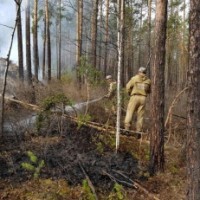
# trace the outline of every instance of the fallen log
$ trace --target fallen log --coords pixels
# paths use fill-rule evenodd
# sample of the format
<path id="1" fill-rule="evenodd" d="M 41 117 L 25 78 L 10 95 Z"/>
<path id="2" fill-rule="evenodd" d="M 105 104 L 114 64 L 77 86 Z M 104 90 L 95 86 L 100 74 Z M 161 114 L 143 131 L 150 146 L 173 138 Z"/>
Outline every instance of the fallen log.
<path id="1" fill-rule="evenodd" d="M 88 122 L 84 122 L 83 125 L 90 126 L 88 127 L 94 128 L 100 131 L 107 132 L 115 134 L 116 132 L 116 127 L 112 126 L 99 123 L 90 121 L 86 121 Z M 145 135 L 149 134 L 145 132 L 140 132 L 136 131 L 128 130 L 121 128 L 120 127 L 121 134 L 125 136 L 131 136 L 129 137 L 135 136 L 133 137 L 137 136 L 137 134 Z M 65 117 L 69 118 L 73 121 L 79 123 L 77 122 L 81 122 L 81 120 L 80 120 L 76 117 L 74 117 L 64 114 Z"/>
<path id="2" fill-rule="evenodd" d="M 100 131 L 107 132 L 112 133 L 110 134 L 115 134 L 116 132 L 116 127 L 106 125 L 95 122 L 89 121 L 85 122 L 84 121 L 83 125 L 93 128 L 94 128 Z M 42 110 L 39 106 L 15 99 L 7 96 L 8 97 L 3 97 L 8 101 L 9 101 L 17 103 L 25 107 L 26 108 L 31 109 L 35 111 L 42 111 Z M 128 131 L 122 128 L 120 128 L 121 135 L 119 136 L 124 137 L 133 137 L 137 136 L 138 133 L 142 135 L 145 135 L 149 133 L 141 132 L 132 131 L 130 130 Z M 69 118 L 73 121 L 77 123 L 79 123 L 82 121 L 77 118 L 78 117 L 73 117 L 69 115 L 66 114 L 66 111 L 65 114 L 61 114 L 65 117 Z M 52 110 L 52 113 L 58 112 L 58 113 L 62 112 L 62 111 L 58 109 L 56 110 Z"/>
<path id="3" fill-rule="evenodd" d="M 4 99 L 7 101 L 14 102 L 23 106 L 26 108 L 28 108 L 35 111 L 41 111 L 41 108 L 40 110 L 39 106 L 25 102 L 18 100 L 12 97 L 5 96 Z M 2 97 L 1 93 L 0 96 L 1 97 Z"/>

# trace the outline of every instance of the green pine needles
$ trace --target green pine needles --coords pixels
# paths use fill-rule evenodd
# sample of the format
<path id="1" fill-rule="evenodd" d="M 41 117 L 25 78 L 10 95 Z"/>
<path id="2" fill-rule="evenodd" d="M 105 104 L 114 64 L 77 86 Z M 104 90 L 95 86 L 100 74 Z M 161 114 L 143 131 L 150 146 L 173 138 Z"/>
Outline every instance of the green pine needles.
<path id="1" fill-rule="evenodd" d="M 87 200 L 96 200 L 95 195 L 93 194 L 91 189 L 89 185 L 87 180 L 85 178 L 82 183 L 82 186 L 84 194 L 84 198 L 82 199 Z"/>
<path id="2" fill-rule="evenodd" d="M 44 166 L 45 165 L 44 160 L 39 160 L 37 156 L 32 152 L 31 151 L 27 151 L 27 155 L 29 159 L 29 162 L 23 162 L 21 165 L 23 169 L 33 172 L 33 178 L 36 179 L 39 177 L 41 170 Z"/>

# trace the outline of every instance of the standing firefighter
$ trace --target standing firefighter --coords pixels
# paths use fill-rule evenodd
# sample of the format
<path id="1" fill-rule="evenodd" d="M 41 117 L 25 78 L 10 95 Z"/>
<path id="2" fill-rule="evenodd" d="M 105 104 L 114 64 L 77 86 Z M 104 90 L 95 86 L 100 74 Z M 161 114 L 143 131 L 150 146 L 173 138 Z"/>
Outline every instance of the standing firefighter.
<path id="1" fill-rule="evenodd" d="M 108 91 L 108 93 L 104 96 L 107 98 L 111 98 L 115 96 L 116 92 L 116 81 L 113 80 L 111 75 L 107 75 L 106 78 L 106 80 L 109 86 Z"/>
<path id="2" fill-rule="evenodd" d="M 106 78 L 106 79 L 108 86 L 108 92 L 104 97 L 109 99 L 111 101 L 107 102 L 106 111 L 108 111 L 109 113 L 110 109 L 112 109 L 111 110 L 114 114 L 116 111 L 115 107 L 116 101 L 116 87 L 117 85 L 115 79 L 114 81 L 111 75 L 107 75 Z M 110 108 L 109 110 L 108 107 L 109 108 Z"/>
<path id="3" fill-rule="evenodd" d="M 132 77 L 130 81 L 128 82 L 126 86 L 126 90 L 128 93 L 130 97 L 129 103 L 128 103 L 126 115 L 124 123 L 125 125 L 125 129 L 128 130 L 130 129 L 132 118 L 134 113 L 138 114 L 137 115 L 136 128 L 136 132 L 141 132 L 143 127 L 143 119 L 145 108 L 146 98 L 147 96 L 150 92 L 151 83 L 150 79 L 146 76 L 146 68 L 142 67 L 140 67 L 138 71 L 138 74 Z M 138 137 L 139 139 L 141 135 L 139 133 Z"/>

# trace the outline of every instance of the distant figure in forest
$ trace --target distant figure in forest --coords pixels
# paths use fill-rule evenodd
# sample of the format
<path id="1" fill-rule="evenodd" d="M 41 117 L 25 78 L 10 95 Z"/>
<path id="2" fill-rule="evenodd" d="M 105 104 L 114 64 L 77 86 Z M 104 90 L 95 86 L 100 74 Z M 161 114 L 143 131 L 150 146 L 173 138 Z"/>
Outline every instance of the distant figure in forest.
<path id="1" fill-rule="evenodd" d="M 145 67 L 140 67 L 138 71 L 138 74 L 132 77 L 128 83 L 126 85 L 126 90 L 130 97 L 127 108 L 125 120 L 124 121 L 125 129 L 128 130 L 130 129 L 131 123 L 133 116 L 133 115 L 135 112 L 137 116 L 136 127 L 136 132 L 138 132 L 138 138 L 142 137 L 141 136 L 140 132 L 142 132 L 143 126 L 143 121 L 145 109 L 146 98 L 149 93 L 150 93 L 151 87 L 151 83 L 150 79 L 146 76 L 146 71 L 147 71 Z"/>
<path id="2" fill-rule="evenodd" d="M 115 107 L 116 103 L 116 90 L 117 86 L 116 82 L 112 77 L 111 75 L 107 75 L 106 77 L 106 81 L 108 85 L 107 94 L 103 97 L 106 98 L 107 98 L 111 101 L 107 102 L 106 109 L 106 111 L 109 112 L 111 110 L 114 114 L 116 111 L 116 107 L 115 109 L 116 105 Z"/>
<path id="3" fill-rule="evenodd" d="M 107 98 L 111 98 L 115 96 L 116 94 L 116 81 L 114 80 L 113 79 L 111 75 L 107 75 L 106 78 L 107 84 L 108 82 L 108 93 L 104 96 Z"/>

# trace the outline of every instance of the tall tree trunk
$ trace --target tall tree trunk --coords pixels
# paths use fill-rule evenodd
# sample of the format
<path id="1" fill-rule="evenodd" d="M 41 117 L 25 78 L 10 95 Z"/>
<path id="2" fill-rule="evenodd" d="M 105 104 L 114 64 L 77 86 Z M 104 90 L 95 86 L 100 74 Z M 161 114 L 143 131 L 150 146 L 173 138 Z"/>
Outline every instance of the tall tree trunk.
<path id="1" fill-rule="evenodd" d="M 61 77 L 61 38 L 62 40 L 61 35 L 61 25 L 62 21 L 61 10 L 62 9 L 61 6 L 62 6 L 61 4 L 61 0 L 59 0 L 59 6 L 58 21 L 58 56 L 57 71 L 57 79 L 59 79 L 60 81 Z"/>
<path id="2" fill-rule="evenodd" d="M 91 63 L 94 68 L 96 68 L 96 58 L 97 36 L 97 25 L 98 9 L 98 4 L 99 0 L 94 0 L 93 3 L 92 19 L 90 20 L 92 20 L 91 25 Z"/>
<path id="3" fill-rule="evenodd" d="M 105 48 L 104 63 L 104 69 L 103 73 L 104 71 L 104 76 L 106 75 L 108 66 L 108 54 L 109 56 L 108 48 L 109 32 L 109 6 L 110 0 L 106 0 L 106 9 L 105 13 L 106 11 L 105 24 Z"/>
<path id="4" fill-rule="evenodd" d="M 165 84 L 164 80 L 165 58 L 165 50 L 166 36 L 167 14 L 167 0 L 157 0 L 156 13 L 155 35 L 154 58 L 153 69 L 152 92 L 152 127 L 150 143 L 150 173 L 153 174 L 159 171 L 164 171 L 164 92 Z"/>
<path id="5" fill-rule="evenodd" d="M 187 10 L 186 4 L 186 0 L 184 0 L 183 5 L 184 9 L 183 10 L 183 19 L 182 17 L 183 28 L 182 26 L 183 32 L 181 33 L 182 35 L 182 40 L 180 46 L 181 44 L 181 53 L 179 67 L 181 71 L 180 80 L 181 78 L 180 83 L 182 89 L 185 85 L 186 79 L 187 66 L 188 60 L 187 43 L 186 40 L 187 42 L 187 35 L 188 35 L 187 33 L 188 29 L 186 27 L 186 8 Z"/>
<path id="6" fill-rule="evenodd" d="M 198 0 L 190 0 L 190 9 L 189 26 L 190 24 L 189 33 L 189 62 L 188 77 L 187 77 L 189 89 L 188 95 L 187 120 L 187 183 L 188 187 L 187 196 L 187 200 L 200 200 L 200 194 L 199 190 L 200 186 L 200 128 L 199 130 L 200 124 L 200 80 L 200 38 L 200 5 Z"/>
<path id="7" fill-rule="evenodd" d="M 151 62 L 151 11 L 152 7 L 151 9 L 152 0 L 148 0 L 148 58 L 149 60 L 147 64 L 147 70 L 149 74 L 150 78 L 151 76 L 150 68 Z"/>
<path id="8" fill-rule="evenodd" d="M 19 16 L 20 11 L 21 1 L 20 2 L 16 1 L 16 2 L 18 6 L 16 16 L 15 26 L 14 26 L 11 38 L 11 40 L 9 49 L 6 60 L 6 66 L 4 75 L 3 86 L 1 97 L 2 98 L 1 100 L 0 117 L 0 139 L 3 139 L 4 133 L 3 126 L 4 128 L 4 100 L 6 89 L 7 83 L 7 79 L 8 71 L 10 63 L 10 57 L 13 43 L 14 39 L 14 35 L 16 30 L 18 21 L 17 20 Z"/>
<path id="9" fill-rule="evenodd" d="M 21 0 L 17 0 L 17 11 L 19 8 L 19 11 L 17 17 L 17 32 L 18 48 L 18 63 L 19 71 L 18 69 L 19 74 L 19 78 L 22 82 L 24 79 L 24 72 L 23 55 L 23 42 L 22 31 L 21 14 Z"/>
<path id="10" fill-rule="evenodd" d="M 99 23 L 99 28 L 100 26 L 99 31 L 99 39 L 100 37 L 99 42 L 98 48 L 99 46 L 98 61 L 98 68 L 96 68 L 100 71 L 101 71 L 102 59 L 102 41 L 103 35 L 102 37 L 103 33 L 102 35 L 103 29 L 103 0 L 99 0 L 99 5 L 100 9 L 99 18 L 100 18 Z"/>
<path id="11" fill-rule="evenodd" d="M 143 19 L 143 0 L 142 0 L 140 10 L 140 16 L 139 27 L 140 33 L 139 34 L 139 38 L 138 53 L 138 67 L 141 67 L 141 48 L 142 44 L 141 46 L 142 40 L 142 36 L 141 32 Z"/>
<path id="12" fill-rule="evenodd" d="M 76 62 L 77 66 L 76 71 L 77 79 L 79 87 L 80 90 L 81 86 L 81 77 L 79 68 L 81 64 L 82 48 L 82 39 L 83 25 L 82 27 L 83 21 L 83 0 L 77 0 L 77 23 L 76 21 L 77 29 L 77 34 L 76 38 L 77 37 L 76 54 Z"/>
<path id="13" fill-rule="evenodd" d="M 46 73 L 46 32 L 47 34 L 46 27 L 46 20 L 47 22 L 46 15 L 46 3 L 44 3 L 44 20 L 43 18 L 44 22 L 44 26 L 43 41 L 43 60 L 42 75 L 43 79 L 45 79 Z"/>
<path id="14" fill-rule="evenodd" d="M 34 0 L 34 10 L 33 25 L 33 49 L 34 65 L 34 71 L 36 80 L 38 80 L 38 76 L 39 62 L 38 47 L 38 0 Z"/>
<path id="15" fill-rule="evenodd" d="M 125 81 L 125 70 L 124 61 L 124 57 L 125 53 L 124 55 L 125 44 L 124 40 L 125 36 L 124 38 L 125 32 L 124 28 L 125 18 L 125 1 L 123 0 L 121 3 L 121 17 L 120 15 L 122 23 L 121 27 L 122 31 L 121 29 L 122 32 L 121 39 L 122 40 L 121 43 L 122 41 L 121 47 L 122 45 L 121 49 L 122 47 L 121 52 L 122 50 L 121 55 L 121 73 L 120 71 L 121 75 L 121 86 L 124 87 L 125 87 L 126 82 Z"/>
<path id="16" fill-rule="evenodd" d="M 47 67 L 48 69 L 47 78 L 49 82 L 51 79 L 51 44 L 50 29 L 50 19 L 49 12 L 49 8 L 48 6 L 49 2 L 48 0 L 44 1 L 46 2 L 46 18 L 47 38 L 46 37 L 47 41 Z"/>
<path id="17" fill-rule="evenodd" d="M 125 43 L 126 51 L 125 49 L 126 54 L 124 55 L 125 75 L 125 83 L 127 83 L 127 82 L 133 75 L 134 57 L 134 50 L 133 43 L 134 45 L 133 29 L 134 25 L 133 24 L 133 10 L 127 13 L 129 14 L 125 14 L 125 17 L 128 19 L 125 19 L 126 23 L 125 25 L 126 33 L 125 31 L 124 36 L 126 39 L 126 45 Z M 129 2 L 128 7 L 133 7 L 133 2 Z M 126 27 L 127 25 L 128 27 L 127 29 Z"/>
<path id="18" fill-rule="evenodd" d="M 121 89 L 121 72 L 123 60 L 123 38 L 124 30 L 123 32 L 124 26 L 124 0 L 118 0 L 117 2 L 118 6 L 118 10 L 117 17 L 118 15 L 117 22 L 117 27 L 118 31 L 117 36 L 118 57 L 118 61 L 117 78 L 117 114 L 116 131 L 116 152 L 118 151 L 120 140 L 120 128 L 121 110 L 121 97 L 120 93 Z"/>
<path id="19" fill-rule="evenodd" d="M 27 73 L 28 84 L 31 85 L 32 83 L 32 74 L 31 57 L 31 47 L 30 30 L 30 0 L 27 0 L 26 5 L 26 12 L 25 10 L 26 18 L 26 62 L 27 72 L 28 74 Z"/>

